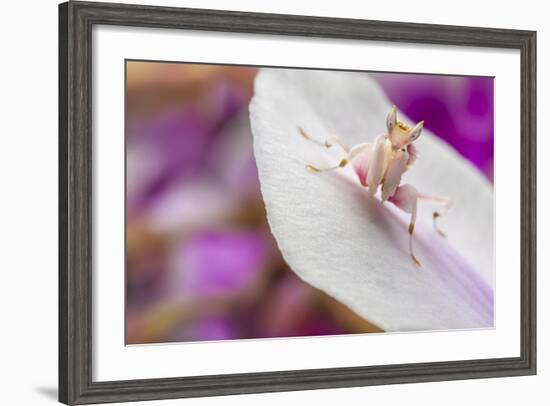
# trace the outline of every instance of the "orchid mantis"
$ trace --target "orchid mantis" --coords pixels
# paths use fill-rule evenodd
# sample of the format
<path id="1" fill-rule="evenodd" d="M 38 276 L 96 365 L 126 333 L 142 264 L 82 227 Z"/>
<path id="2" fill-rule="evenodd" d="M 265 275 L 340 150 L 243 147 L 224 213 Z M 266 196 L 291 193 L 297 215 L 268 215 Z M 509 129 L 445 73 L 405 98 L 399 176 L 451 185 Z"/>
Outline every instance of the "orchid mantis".
<path id="1" fill-rule="evenodd" d="M 435 230 L 442 236 L 446 235 L 437 227 L 437 219 L 452 206 L 452 201 L 447 198 L 426 195 L 418 192 L 415 187 L 409 184 L 401 184 L 402 175 L 414 164 L 417 158 L 417 150 L 413 143 L 418 139 L 421 134 L 424 122 L 419 122 L 412 128 L 397 120 L 397 108 L 393 106 L 386 119 L 387 132 L 377 137 L 373 143 L 362 143 L 349 148 L 339 137 L 333 137 L 321 142 L 311 137 L 300 127 L 298 128 L 301 135 L 310 141 L 327 148 L 337 145 L 341 147 L 346 154 L 337 165 L 322 169 L 309 164 L 305 167 L 312 172 L 319 173 L 330 171 L 352 165 L 361 185 L 366 188 L 373 198 L 380 188 L 382 202 L 389 201 L 405 212 L 411 215 L 408 229 L 409 237 L 409 253 L 413 263 L 418 267 L 422 266 L 413 251 L 413 236 L 417 213 L 417 201 L 421 199 L 430 201 L 441 206 L 441 210 L 433 212 L 433 222 Z"/>

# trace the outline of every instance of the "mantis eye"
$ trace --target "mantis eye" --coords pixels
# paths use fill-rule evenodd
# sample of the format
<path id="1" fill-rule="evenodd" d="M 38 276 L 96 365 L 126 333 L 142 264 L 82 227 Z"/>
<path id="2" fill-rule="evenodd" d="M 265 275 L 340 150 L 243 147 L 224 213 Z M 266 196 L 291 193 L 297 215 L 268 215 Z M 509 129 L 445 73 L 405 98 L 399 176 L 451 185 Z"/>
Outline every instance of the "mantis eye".
<path id="1" fill-rule="evenodd" d="M 417 123 L 411 130 L 409 134 L 409 143 L 411 143 L 415 141 L 420 135 L 422 131 L 423 127 L 424 121 L 420 121 L 422 122 Z"/>
<path id="2" fill-rule="evenodd" d="M 386 120 L 387 128 L 388 132 L 391 132 L 395 126 L 397 122 L 397 115 L 396 106 L 394 105 L 388 115 Z"/>

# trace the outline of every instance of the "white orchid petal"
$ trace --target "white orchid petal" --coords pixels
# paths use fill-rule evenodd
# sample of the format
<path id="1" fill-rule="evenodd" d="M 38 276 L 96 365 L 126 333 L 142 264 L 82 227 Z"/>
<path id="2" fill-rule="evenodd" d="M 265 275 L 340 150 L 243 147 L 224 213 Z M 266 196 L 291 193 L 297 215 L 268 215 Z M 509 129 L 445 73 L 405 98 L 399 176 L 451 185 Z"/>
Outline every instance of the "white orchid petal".
<path id="1" fill-rule="evenodd" d="M 411 183 L 421 192 L 449 197 L 455 201 L 453 209 L 442 219 L 441 226 L 449 236 L 448 240 L 436 234 L 431 223 L 433 208 L 419 200 L 419 213 L 415 234 L 415 254 L 422 263 L 422 269 L 416 269 L 408 253 L 408 222 L 410 216 L 391 204 L 383 204 L 368 195 L 351 166 L 320 174 L 314 174 L 304 169 L 307 163 L 326 168 L 337 165 L 343 154 L 316 144 L 299 135 L 297 127 L 301 127 L 311 136 L 322 141 L 337 133 L 349 145 L 370 142 L 385 131 L 386 119 L 391 105 L 377 84 L 367 74 L 273 69 L 262 69 L 256 79 L 254 97 L 250 107 L 256 161 L 270 226 L 286 262 L 302 279 L 338 299 L 360 315 L 388 331 L 489 327 L 493 325 L 492 257 L 493 249 L 493 214 L 491 185 L 453 150 L 426 130 L 417 142 L 419 161 L 403 176 L 403 183 Z M 406 122 L 406 118 L 398 112 L 399 119 Z"/>

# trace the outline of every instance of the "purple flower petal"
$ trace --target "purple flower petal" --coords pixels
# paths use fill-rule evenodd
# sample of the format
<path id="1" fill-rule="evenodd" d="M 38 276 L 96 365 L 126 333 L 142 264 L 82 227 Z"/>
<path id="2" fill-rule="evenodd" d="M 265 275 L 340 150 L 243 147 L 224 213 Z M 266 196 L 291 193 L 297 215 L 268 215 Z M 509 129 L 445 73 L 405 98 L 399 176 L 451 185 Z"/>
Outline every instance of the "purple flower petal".
<path id="1" fill-rule="evenodd" d="M 212 142 L 232 119 L 233 121 L 246 105 L 247 99 L 240 89 L 221 80 L 206 91 L 204 95 L 193 104 L 179 110 L 164 112 L 144 122 L 135 118 L 128 123 L 128 157 L 132 159 L 134 150 L 141 151 L 135 159 L 146 162 L 150 170 L 143 179 L 129 179 L 129 184 L 135 185 L 131 200 L 128 204 L 129 214 L 146 208 L 176 180 L 190 176 L 206 169 L 206 155 Z M 139 175 L 136 171 L 128 170 L 128 177 Z"/>
<path id="2" fill-rule="evenodd" d="M 190 296 L 219 296 L 236 294 L 254 282 L 261 271 L 266 260 L 267 253 L 264 239 L 258 232 L 238 232 L 224 231 L 222 232 L 209 232 L 197 235 L 190 240 L 183 243 L 176 254 L 173 265 L 176 278 L 172 283 L 175 289 L 175 293 Z"/>
<path id="3" fill-rule="evenodd" d="M 492 180 L 493 144 L 494 125 L 493 120 L 493 78 L 485 77 L 466 77 L 414 74 L 392 74 L 376 73 L 372 76 L 380 83 L 390 100 L 394 103 L 414 121 L 425 120 L 425 127 L 454 147 L 459 153 L 478 167 L 488 178 Z"/>

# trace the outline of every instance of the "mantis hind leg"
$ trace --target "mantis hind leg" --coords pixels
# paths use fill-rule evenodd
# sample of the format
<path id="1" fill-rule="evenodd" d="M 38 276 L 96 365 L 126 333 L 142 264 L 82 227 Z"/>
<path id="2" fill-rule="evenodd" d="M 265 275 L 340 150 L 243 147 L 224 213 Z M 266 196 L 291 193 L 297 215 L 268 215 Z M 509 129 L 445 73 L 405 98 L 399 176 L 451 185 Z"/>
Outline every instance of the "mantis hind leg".
<path id="1" fill-rule="evenodd" d="M 309 135 L 302 127 L 298 127 L 298 131 L 301 136 L 306 139 L 318 145 L 322 146 L 326 148 L 330 148 L 335 145 L 340 146 L 347 154 L 350 150 L 349 146 L 342 141 L 339 137 L 335 136 L 329 138 L 324 141 L 317 140 Z"/>
<path id="2" fill-rule="evenodd" d="M 440 209 L 434 211 L 432 216 L 433 220 L 433 226 L 437 233 L 443 237 L 446 237 L 446 234 L 439 228 L 437 220 L 451 209 L 453 205 L 453 201 L 450 199 L 445 197 L 433 196 L 419 193 L 417 198 L 427 201 L 431 202 L 440 206 Z"/>
<path id="3" fill-rule="evenodd" d="M 319 173 L 330 171 L 340 168 L 344 167 L 348 164 L 348 160 L 344 158 L 336 165 L 331 167 L 325 168 L 320 168 L 313 165 L 309 164 L 306 165 L 306 169 L 307 169 L 312 172 Z"/>
<path id="4" fill-rule="evenodd" d="M 421 267 L 421 263 L 414 254 L 413 245 L 414 230 L 417 216 L 418 191 L 411 185 L 406 184 L 398 187 L 393 195 L 388 200 L 402 210 L 411 215 L 408 228 L 409 238 L 409 254 L 415 266 L 419 268 Z"/>
<path id="5" fill-rule="evenodd" d="M 414 264 L 418 267 L 420 267 L 420 263 L 414 254 L 413 247 L 413 237 L 417 213 L 417 207 L 419 199 L 432 202 L 441 206 L 441 209 L 434 211 L 433 216 L 434 227 L 440 235 L 445 236 L 445 234 L 437 227 L 437 219 L 444 214 L 451 208 L 453 203 L 451 199 L 418 193 L 416 189 L 410 185 L 407 184 L 397 187 L 395 194 L 388 200 L 404 211 L 411 214 L 408 230 L 409 234 L 409 253 Z"/>
<path id="6" fill-rule="evenodd" d="M 319 173 L 330 171 L 344 167 L 361 155 L 361 154 L 372 146 L 368 143 L 364 143 L 356 145 L 352 148 L 350 148 L 339 138 L 335 136 L 327 139 L 323 142 L 312 137 L 300 127 L 298 127 L 299 134 L 307 140 L 326 148 L 330 148 L 335 145 L 337 145 L 344 151 L 345 155 L 338 163 L 339 164 L 326 168 L 322 168 L 309 164 L 306 165 L 306 169 L 312 172 Z"/>
<path id="7" fill-rule="evenodd" d="M 332 137 L 324 141 L 320 141 L 310 136 L 302 127 L 298 127 L 298 131 L 303 138 L 325 148 L 330 148 L 334 145 L 338 145 L 345 151 L 346 155 L 349 153 L 350 149 L 340 138 L 336 137 Z M 312 172 L 319 173 L 330 171 L 346 166 L 349 162 L 348 158 L 344 158 L 336 165 L 331 167 L 325 168 L 320 168 L 316 166 L 309 164 L 306 165 L 306 169 Z"/>

